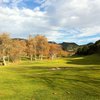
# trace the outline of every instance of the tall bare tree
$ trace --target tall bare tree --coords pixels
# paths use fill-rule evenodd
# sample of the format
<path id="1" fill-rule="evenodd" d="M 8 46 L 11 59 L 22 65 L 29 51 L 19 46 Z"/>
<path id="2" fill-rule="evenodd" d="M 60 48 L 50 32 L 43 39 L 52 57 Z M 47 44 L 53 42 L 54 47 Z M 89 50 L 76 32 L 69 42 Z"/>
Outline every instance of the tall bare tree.
<path id="1" fill-rule="evenodd" d="M 35 39 L 37 43 L 36 47 L 37 53 L 38 56 L 41 61 L 45 55 L 46 57 L 48 54 L 49 49 L 48 46 L 49 48 L 48 40 L 45 36 L 39 35 L 38 34 L 35 38 Z"/>
<path id="2" fill-rule="evenodd" d="M 31 36 L 30 35 L 27 43 L 27 52 L 30 57 L 31 62 L 34 58 L 35 61 L 37 58 L 37 48 L 36 50 L 37 43 L 36 39 Z"/>
<path id="3" fill-rule="evenodd" d="M 5 60 L 8 55 L 8 54 L 10 47 L 10 38 L 8 33 L 2 33 L 0 36 L 0 56 L 3 60 L 3 64 L 6 65 L 6 61 Z"/>
<path id="4" fill-rule="evenodd" d="M 62 49 L 60 45 L 56 44 L 52 44 L 54 43 L 50 44 L 49 45 L 49 55 L 51 59 L 53 59 L 57 57 L 61 52 Z"/>
<path id="5" fill-rule="evenodd" d="M 9 52 L 10 60 L 13 62 L 20 59 L 22 55 L 23 56 L 27 54 L 25 54 L 26 48 L 26 42 L 22 40 L 12 40 L 10 50 Z"/>

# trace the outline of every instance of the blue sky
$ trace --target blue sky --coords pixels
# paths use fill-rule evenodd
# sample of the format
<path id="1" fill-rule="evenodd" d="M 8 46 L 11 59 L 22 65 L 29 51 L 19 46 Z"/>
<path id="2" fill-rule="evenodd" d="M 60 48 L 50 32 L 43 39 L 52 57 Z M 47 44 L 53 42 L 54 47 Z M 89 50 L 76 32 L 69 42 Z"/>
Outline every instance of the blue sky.
<path id="1" fill-rule="evenodd" d="M 91 42 L 95 42 L 95 41 L 100 39 L 100 0 L 0 0 L 0 33 L 4 32 L 8 32 L 13 37 L 24 38 L 28 37 L 29 34 L 33 35 L 40 34 L 45 35 L 50 41 L 63 42 L 75 42 L 79 44 L 85 44 Z"/>

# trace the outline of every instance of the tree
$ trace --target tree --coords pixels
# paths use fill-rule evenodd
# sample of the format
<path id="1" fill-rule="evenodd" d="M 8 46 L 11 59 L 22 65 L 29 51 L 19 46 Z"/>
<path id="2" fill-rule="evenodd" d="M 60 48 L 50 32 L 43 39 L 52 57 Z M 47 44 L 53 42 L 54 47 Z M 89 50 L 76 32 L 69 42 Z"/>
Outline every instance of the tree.
<path id="1" fill-rule="evenodd" d="M 30 58 L 31 62 L 33 60 L 33 56 L 36 61 L 37 57 L 37 50 L 36 49 L 37 43 L 36 39 L 31 36 L 29 36 L 29 38 L 27 42 L 27 53 Z"/>
<path id="2" fill-rule="evenodd" d="M 100 55 L 100 40 L 98 40 L 98 42 L 97 40 L 95 44 L 97 53 L 99 53 Z"/>
<path id="3" fill-rule="evenodd" d="M 60 45 L 56 44 L 49 44 L 49 55 L 51 59 L 53 59 L 57 57 L 61 52 L 61 50 L 62 50 Z"/>
<path id="4" fill-rule="evenodd" d="M 38 58 L 42 60 L 44 56 L 47 56 L 49 51 L 49 46 L 48 41 L 46 37 L 41 35 L 37 35 L 36 37 L 35 35 L 35 38 L 37 45 L 36 44 L 37 56 L 40 57 Z"/>
<path id="5" fill-rule="evenodd" d="M 8 54 L 10 47 L 10 41 L 11 43 L 10 38 L 8 33 L 2 33 L 0 36 L 0 55 L 3 60 L 3 64 L 6 65 L 6 61 L 5 60 L 8 55 Z"/>
<path id="6" fill-rule="evenodd" d="M 42 60 L 45 56 L 45 58 L 49 58 L 53 59 L 59 56 L 60 57 L 66 55 L 66 52 L 62 50 L 62 49 L 61 45 L 60 45 L 53 43 L 48 43 L 48 39 L 44 36 L 40 35 L 36 35 L 35 37 L 29 36 L 28 40 L 21 39 L 15 38 L 17 39 L 11 39 L 9 35 L 10 34 L 4 33 L 0 35 L 0 57 L 2 58 L 4 66 L 5 64 L 6 66 L 6 60 L 5 60 L 7 56 L 9 59 L 9 61 L 14 62 L 20 60 L 22 56 L 27 56 L 27 54 L 30 58 L 32 62 L 33 58 L 35 60 L 37 59 Z"/>
<path id="7" fill-rule="evenodd" d="M 89 55 L 97 53 L 100 53 L 100 40 L 99 40 L 94 43 L 90 43 L 86 45 L 80 46 L 77 50 L 76 54 L 79 55 Z"/>
<path id="8" fill-rule="evenodd" d="M 21 40 L 12 40 L 11 45 L 11 47 L 9 51 L 10 60 L 13 62 L 15 62 L 15 61 L 20 59 L 21 57 L 21 56 L 25 55 L 26 47 L 26 42 Z"/>

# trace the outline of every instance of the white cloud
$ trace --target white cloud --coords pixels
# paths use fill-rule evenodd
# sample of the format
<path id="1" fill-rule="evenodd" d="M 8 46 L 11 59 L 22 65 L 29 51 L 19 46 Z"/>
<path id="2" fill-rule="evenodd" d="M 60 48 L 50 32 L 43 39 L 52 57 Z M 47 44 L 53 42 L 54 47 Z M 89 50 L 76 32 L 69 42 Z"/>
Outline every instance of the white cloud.
<path id="1" fill-rule="evenodd" d="M 100 36 L 100 26 L 96 26 L 92 27 L 88 27 L 84 29 L 83 27 L 82 32 L 78 37 L 82 37 L 93 36 L 99 34 Z M 100 37 L 99 36 L 99 38 L 100 38 Z"/>
<path id="2" fill-rule="evenodd" d="M 2 2 L 6 2 L 5 3 L 11 2 L 11 4 L 13 7 L 13 9 L 6 7 L 1 6 L 0 9 L 0 32 L 9 32 L 13 34 L 15 36 L 16 33 L 16 36 L 24 37 L 31 33 L 36 34 L 42 34 L 47 36 L 50 40 L 57 41 L 76 41 L 77 43 L 77 39 L 79 41 L 84 41 L 85 40 L 84 37 L 93 36 L 98 35 L 98 38 L 96 37 L 94 37 L 93 42 L 94 40 L 100 38 L 100 0 L 59 0 L 36 0 L 34 1 L 42 5 L 32 10 L 27 8 L 20 9 L 17 7 L 18 3 L 22 2 L 24 0 L 6 0 Z M 41 8 L 45 10 L 41 11 Z M 83 37 L 83 40 L 82 39 Z"/>
<path id="3" fill-rule="evenodd" d="M 85 27 L 94 25 L 93 26 L 95 25 L 93 24 L 97 24 L 99 23 L 100 25 L 100 22 L 98 22 L 100 15 L 99 10 L 100 12 L 100 0 L 80 0 L 82 1 L 78 0 L 48 0 L 40 6 L 45 7 L 46 7 L 47 13 L 48 15 L 51 19 L 51 24 L 54 25 L 52 24 L 56 25 L 53 22 L 54 19 L 57 25 L 60 25 L 66 27 L 76 27 L 76 25 L 79 27 Z M 73 20 L 73 16 L 77 18 L 77 21 L 75 21 Z M 63 22 L 63 19 L 65 23 L 61 23 Z"/>
<path id="4" fill-rule="evenodd" d="M 99 39 L 100 37 L 100 12 L 99 14 L 100 10 L 100 0 L 48 0 L 42 4 L 42 5 L 40 6 L 45 8 L 47 12 L 47 16 L 49 16 L 49 20 L 51 25 L 54 26 L 58 26 L 64 28 L 70 29 L 77 28 L 75 29 L 79 28 L 80 30 L 80 32 L 79 33 L 74 35 L 74 33 L 72 37 L 76 37 L 74 38 L 81 37 L 79 38 L 84 37 L 93 36 L 98 34 Z"/>
<path id="5" fill-rule="evenodd" d="M 11 33 L 15 33 L 17 35 L 18 33 L 21 34 L 23 33 L 24 34 L 28 32 L 32 32 L 33 31 L 34 33 L 34 30 L 36 30 L 37 34 L 39 29 L 37 28 L 42 26 L 44 26 L 46 22 L 47 21 L 42 19 L 45 18 L 45 13 L 40 11 L 35 11 L 37 12 L 28 9 L 24 9 L 20 10 L 15 8 L 16 9 L 4 8 L 0 7 L 0 13 L 1 11 L 0 16 L 0 31 L 2 31 L 0 32 L 7 31 Z M 37 31 L 36 29 L 38 29 Z"/>

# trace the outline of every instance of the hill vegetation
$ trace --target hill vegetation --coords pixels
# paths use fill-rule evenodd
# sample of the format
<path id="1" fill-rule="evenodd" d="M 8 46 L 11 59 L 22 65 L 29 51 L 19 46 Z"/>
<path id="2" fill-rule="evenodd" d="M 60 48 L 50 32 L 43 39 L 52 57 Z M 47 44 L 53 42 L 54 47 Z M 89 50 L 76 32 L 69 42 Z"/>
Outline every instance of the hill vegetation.
<path id="1" fill-rule="evenodd" d="M 76 51 L 79 46 L 78 44 L 74 43 L 66 42 L 61 43 L 59 44 L 61 45 L 63 50 L 71 52 L 69 51 Z"/>
<path id="2" fill-rule="evenodd" d="M 80 46 L 79 47 L 77 50 L 76 54 L 79 55 L 86 55 L 97 54 L 95 53 L 100 54 L 100 40 L 99 40 L 94 43 L 90 43 L 86 45 Z"/>

